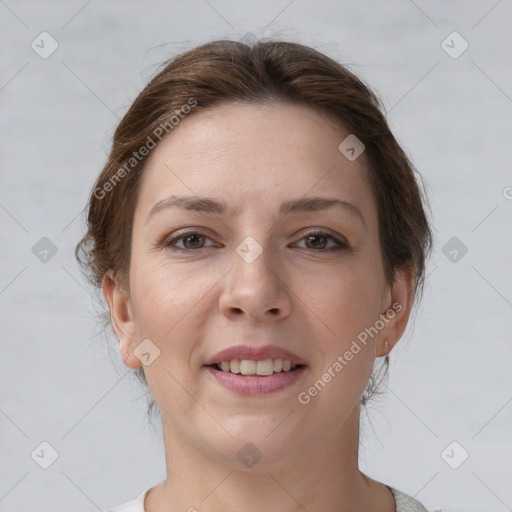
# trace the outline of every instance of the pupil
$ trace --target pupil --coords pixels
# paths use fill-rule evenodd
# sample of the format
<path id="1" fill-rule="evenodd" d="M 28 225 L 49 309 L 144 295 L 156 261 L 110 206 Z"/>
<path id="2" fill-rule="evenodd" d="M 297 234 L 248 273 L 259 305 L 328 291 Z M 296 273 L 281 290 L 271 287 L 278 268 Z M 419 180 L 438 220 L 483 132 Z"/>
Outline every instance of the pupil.
<path id="1" fill-rule="evenodd" d="M 199 236 L 195 234 L 193 235 L 189 235 L 186 240 L 190 242 L 191 238 L 193 240 L 195 240 L 195 242 L 193 241 L 191 245 L 195 246 L 197 241 L 199 240 Z"/>
<path id="2" fill-rule="evenodd" d="M 309 239 L 309 241 L 318 240 L 319 238 L 321 239 L 325 237 L 321 236 L 310 236 Z M 317 247 L 320 245 L 321 246 L 325 245 L 321 243 L 320 244 L 314 243 L 313 243 L 314 246 Z"/>

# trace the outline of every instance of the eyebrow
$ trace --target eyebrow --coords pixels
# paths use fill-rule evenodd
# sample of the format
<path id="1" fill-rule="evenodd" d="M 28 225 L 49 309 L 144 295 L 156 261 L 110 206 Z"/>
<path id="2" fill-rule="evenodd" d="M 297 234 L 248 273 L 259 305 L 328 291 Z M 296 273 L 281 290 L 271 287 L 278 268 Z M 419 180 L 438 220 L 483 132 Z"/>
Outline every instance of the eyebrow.
<path id="1" fill-rule="evenodd" d="M 146 223 L 157 213 L 165 209 L 173 207 L 178 207 L 188 210 L 208 213 L 218 215 L 230 215 L 235 216 L 240 213 L 240 209 L 235 209 L 228 212 L 227 204 L 212 198 L 193 196 L 176 196 L 172 195 L 154 204 L 147 217 Z M 359 209 L 354 205 L 346 201 L 335 198 L 323 197 L 305 197 L 297 199 L 283 202 L 278 210 L 281 216 L 291 213 L 297 213 L 318 211 L 330 209 L 336 207 L 349 211 L 357 215 L 366 227 L 365 219 Z"/>

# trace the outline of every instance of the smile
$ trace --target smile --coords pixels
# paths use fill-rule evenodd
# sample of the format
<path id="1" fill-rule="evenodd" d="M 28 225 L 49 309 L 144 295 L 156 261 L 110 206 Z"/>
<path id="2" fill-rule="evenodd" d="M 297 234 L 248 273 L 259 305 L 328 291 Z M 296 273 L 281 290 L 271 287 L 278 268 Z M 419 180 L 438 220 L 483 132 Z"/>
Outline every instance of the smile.
<path id="1" fill-rule="evenodd" d="M 278 359 L 267 359 L 258 361 L 246 359 L 234 359 L 230 361 L 223 361 L 222 363 L 214 365 L 223 372 L 229 372 L 234 374 L 268 376 L 274 373 L 285 372 L 297 369 L 297 365 L 288 360 Z"/>

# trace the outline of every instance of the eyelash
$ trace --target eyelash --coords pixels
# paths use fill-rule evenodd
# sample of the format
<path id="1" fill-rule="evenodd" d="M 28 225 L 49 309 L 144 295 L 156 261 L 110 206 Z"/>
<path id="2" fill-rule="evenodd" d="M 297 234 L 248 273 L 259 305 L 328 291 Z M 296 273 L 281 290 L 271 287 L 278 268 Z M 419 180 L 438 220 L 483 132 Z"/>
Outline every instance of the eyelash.
<path id="1" fill-rule="evenodd" d="M 204 236 L 205 238 L 209 239 L 209 237 L 202 233 L 197 231 L 190 231 L 168 239 L 164 240 L 161 245 L 166 249 L 184 252 L 197 251 L 208 248 L 210 247 L 201 247 L 197 249 L 189 249 L 175 246 L 175 242 L 186 238 L 192 235 Z M 335 242 L 336 246 L 328 249 L 312 249 L 306 248 L 307 250 L 315 252 L 332 252 L 349 248 L 348 245 L 329 233 L 318 231 L 313 231 L 308 233 L 301 238 L 301 241 L 312 236 L 319 236 L 324 237 L 328 240 Z"/>

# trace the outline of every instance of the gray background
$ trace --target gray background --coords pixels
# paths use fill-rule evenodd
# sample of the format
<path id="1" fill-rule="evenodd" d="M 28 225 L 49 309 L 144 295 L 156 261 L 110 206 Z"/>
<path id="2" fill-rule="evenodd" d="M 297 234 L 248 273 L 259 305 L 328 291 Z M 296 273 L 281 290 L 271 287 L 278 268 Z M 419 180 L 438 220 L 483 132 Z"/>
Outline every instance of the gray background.
<path id="1" fill-rule="evenodd" d="M 512 509 L 511 462 L 512 385 L 511 381 L 512 245 L 510 241 L 512 215 L 511 128 L 512 97 L 511 48 L 512 5 L 510 0 L 454 1 L 413 0 L 373 1 L 290 0 L 245 2 L 231 0 L 151 1 L 44 1 L 0 0 L 1 68 L 0 83 L 0 218 L 1 234 L 0 305 L 2 369 L 0 373 L 0 511 L 97 511 L 124 503 L 165 478 L 164 452 L 159 432 L 147 424 L 145 395 L 121 363 L 114 367 L 109 355 L 118 360 L 116 339 L 106 339 L 94 317 L 101 309 L 89 292 L 74 261 L 73 250 L 84 229 L 80 214 L 94 180 L 104 163 L 115 125 L 161 61 L 211 39 L 271 36 L 309 44 L 347 65 L 378 91 L 386 107 L 392 129 L 428 183 L 437 239 L 424 298 L 413 326 L 393 352 L 388 390 L 363 416 L 364 443 L 361 449 L 361 468 L 371 476 L 416 497 L 431 510 L 499 512 Z M 455 30 L 470 44 L 458 58 L 450 57 L 440 44 Z M 48 31 L 60 46 L 45 60 L 30 47 L 33 40 L 41 47 L 42 31 Z M 454 236 L 469 250 L 454 263 L 444 245 Z M 38 240 L 48 237 L 58 250 L 44 257 Z M 39 445 L 46 440 L 59 456 L 46 470 L 38 464 L 51 462 L 51 448 Z M 447 39 L 453 54 L 462 48 L 460 40 Z M 457 470 L 449 466 L 459 464 L 464 449 L 470 456 Z M 454 440 L 461 446 L 443 452 Z"/>

